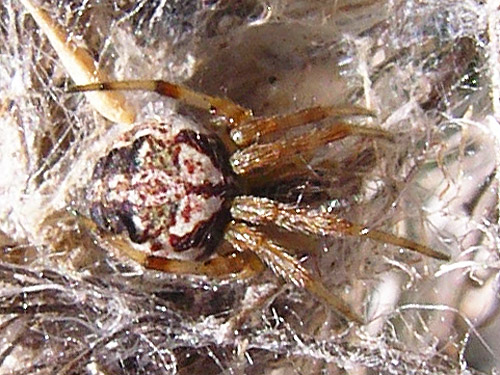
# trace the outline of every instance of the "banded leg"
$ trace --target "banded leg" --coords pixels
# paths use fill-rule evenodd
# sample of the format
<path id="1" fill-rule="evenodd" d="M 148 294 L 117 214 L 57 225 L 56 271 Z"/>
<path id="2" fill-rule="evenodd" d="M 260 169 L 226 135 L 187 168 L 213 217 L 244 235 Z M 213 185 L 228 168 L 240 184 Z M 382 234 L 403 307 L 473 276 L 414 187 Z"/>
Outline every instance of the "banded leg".
<path id="1" fill-rule="evenodd" d="M 352 223 L 320 209 L 309 209 L 297 208 L 296 205 L 280 203 L 269 199 L 247 196 L 235 197 L 231 209 L 231 213 L 234 219 L 242 220 L 254 224 L 261 224 L 272 223 L 286 230 L 316 236 L 325 236 L 339 234 L 361 237 L 366 237 L 381 243 L 385 243 L 403 247 L 433 258 L 446 261 L 450 260 L 450 256 L 438 251 L 410 240 L 377 230 L 372 230 L 360 225 Z"/>
<path id="2" fill-rule="evenodd" d="M 288 164 L 289 160 L 297 155 L 315 151 L 320 147 L 328 143 L 339 140 L 351 135 L 358 135 L 381 138 L 392 139 L 391 134 L 380 129 L 368 128 L 339 122 L 334 124 L 320 129 L 316 129 L 306 134 L 287 139 L 283 139 L 273 142 L 261 144 L 253 144 L 245 148 L 235 152 L 230 158 L 230 162 L 233 169 L 237 174 L 247 174 L 262 168 L 274 168 L 276 169 Z"/>
<path id="3" fill-rule="evenodd" d="M 191 89 L 185 86 L 161 80 L 130 80 L 126 81 L 105 82 L 74 86 L 69 88 L 67 92 L 106 91 L 131 90 L 140 91 L 151 91 L 180 101 L 191 106 L 209 111 L 211 114 L 225 118 L 230 128 L 243 122 L 252 117 L 252 113 L 249 109 L 242 107 L 228 99 L 204 94 Z"/>
<path id="4" fill-rule="evenodd" d="M 242 279 L 251 277 L 264 271 L 264 266 L 258 257 L 253 253 L 248 251 L 242 252 L 237 251 L 223 256 L 219 255 L 204 261 L 175 259 L 154 256 L 134 249 L 129 243 L 119 238 L 112 238 L 108 240 L 112 246 L 123 254 L 133 259 L 148 269 L 175 274 L 208 276 L 211 277 L 222 278 L 235 276 Z"/>
<path id="5" fill-rule="evenodd" d="M 307 108 L 293 113 L 265 118 L 253 118 L 240 124 L 236 124 L 231 131 L 231 138 L 238 146 L 242 147 L 247 146 L 260 138 L 275 132 L 287 130 L 307 124 L 320 121 L 329 117 L 372 116 L 376 116 L 373 112 L 365 108 L 354 106 L 317 106 L 315 107 Z"/>
<path id="6" fill-rule="evenodd" d="M 170 273 L 206 276 L 218 278 L 223 278 L 235 276 L 241 279 L 249 278 L 260 273 L 264 270 L 264 266 L 260 260 L 253 253 L 247 252 L 235 252 L 225 256 L 219 255 L 205 261 L 193 261 L 173 259 L 151 256 L 146 257 L 143 264 L 145 268 Z"/>
<path id="7" fill-rule="evenodd" d="M 286 249 L 273 242 L 263 233 L 258 230 L 243 223 L 232 222 L 229 225 L 226 232 L 225 238 L 234 248 L 243 253 L 250 251 L 254 253 L 277 275 L 281 276 L 285 281 L 290 282 L 299 287 L 306 289 L 317 298 L 325 302 L 336 312 L 348 320 L 363 324 L 364 320 L 350 308 L 345 301 L 330 292 L 326 288 L 321 282 L 317 280 L 303 267 L 298 260 L 286 252 Z"/>
<path id="8" fill-rule="evenodd" d="M 218 255 L 205 261 L 173 259 L 151 255 L 133 248 L 130 243 L 119 236 L 115 236 L 106 234 L 104 240 L 119 254 L 129 257 L 146 268 L 169 273 L 206 276 L 223 278 L 233 276 L 244 279 L 253 276 L 262 272 L 265 268 L 263 264 L 257 256 L 251 252 L 233 252 L 222 255 Z M 99 230 L 94 222 L 90 219 L 86 217 L 78 215 L 78 219 L 84 227 L 93 232 L 99 232 Z"/>
<path id="9" fill-rule="evenodd" d="M 107 91 L 128 90 L 151 91 L 180 101 L 194 107 L 207 110 L 214 115 L 223 117 L 231 131 L 231 139 L 238 146 L 248 145 L 259 137 L 278 131 L 292 128 L 331 117 L 362 116 L 374 116 L 373 112 L 360 107 L 346 107 L 324 106 L 313 107 L 285 115 L 268 118 L 254 118 L 252 111 L 237 104 L 228 99 L 204 94 L 191 89 L 185 86 L 161 80 L 132 80 L 126 81 L 105 82 L 69 87 L 67 92 Z M 343 123 L 334 124 L 333 129 L 319 130 L 312 133 L 310 137 L 299 137 L 284 141 L 247 149 L 240 151 L 241 155 L 235 155 L 233 165 L 236 169 L 243 169 L 240 173 L 246 173 L 253 169 L 266 166 L 282 158 L 287 158 L 292 152 L 299 153 L 314 149 L 329 142 L 354 134 L 390 138 L 390 134 L 379 130 L 360 127 Z M 268 159 L 267 164 L 255 163 L 259 158 Z M 269 148 L 282 151 L 277 154 L 270 152 Z M 246 158 L 251 162 L 249 167 L 244 166 Z"/>

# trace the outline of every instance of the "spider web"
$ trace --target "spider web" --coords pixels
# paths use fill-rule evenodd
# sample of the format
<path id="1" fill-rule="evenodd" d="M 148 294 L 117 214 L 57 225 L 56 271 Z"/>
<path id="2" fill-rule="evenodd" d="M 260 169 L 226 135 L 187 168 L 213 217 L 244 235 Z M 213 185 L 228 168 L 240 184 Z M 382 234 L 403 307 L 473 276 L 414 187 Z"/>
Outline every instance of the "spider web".
<path id="1" fill-rule="evenodd" d="M 496 313 L 498 268 L 498 87 L 498 2 L 494 1 L 280 1 L 176 1 L 172 0 L 117 2 L 59 0 L 38 3 L 78 46 L 86 49 L 98 69 L 112 79 L 137 78 L 171 79 L 212 94 L 226 95 L 264 116 L 320 104 L 356 104 L 377 110 L 376 124 L 397 135 L 393 145 L 350 139 L 327 146 L 305 161 L 313 177 L 296 191 L 275 188 L 272 193 L 300 202 L 319 197 L 314 203 L 357 222 L 409 237 L 451 254 L 454 261 L 444 264 L 361 239 L 339 238 L 325 240 L 295 254 L 332 290 L 373 320 L 365 327 L 348 326 L 306 292 L 281 283 L 269 272 L 251 281 L 221 281 L 146 272 L 132 262 L 112 256 L 66 208 L 82 206 L 81 192 L 103 150 L 127 125 L 113 125 L 96 112 L 83 96 L 64 93 L 71 76 L 52 46 L 20 1 L 4 0 L 0 5 L 0 116 L 1 178 L 0 337 L 0 374 L 324 374 L 328 373 L 461 374 L 497 371 L 500 344 L 495 336 L 500 324 Z M 124 93 L 138 120 L 182 112 L 202 121 L 206 116 L 150 94 Z"/>

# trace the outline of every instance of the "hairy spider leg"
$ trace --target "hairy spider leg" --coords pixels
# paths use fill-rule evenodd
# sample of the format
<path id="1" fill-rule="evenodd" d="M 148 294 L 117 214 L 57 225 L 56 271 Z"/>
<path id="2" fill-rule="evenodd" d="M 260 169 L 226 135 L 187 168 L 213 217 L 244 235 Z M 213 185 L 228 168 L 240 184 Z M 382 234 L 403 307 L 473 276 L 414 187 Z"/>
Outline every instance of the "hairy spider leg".
<path id="1" fill-rule="evenodd" d="M 146 268 L 168 273 L 207 276 L 220 278 L 229 277 L 236 277 L 242 279 L 249 278 L 261 273 L 266 269 L 265 264 L 277 275 L 281 276 L 286 282 L 290 282 L 299 287 L 306 289 L 348 320 L 363 324 L 363 319 L 359 316 L 340 298 L 328 291 L 322 283 L 314 278 L 294 257 L 287 253 L 286 249 L 273 242 L 262 232 L 244 223 L 238 223 L 231 221 L 226 229 L 224 238 L 236 251 L 223 255 L 219 254 L 205 261 L 196 261 L 177 259 L 172 259 L 154 256 L 135 249 L 126 241 L 119 236 L 106 234 L 105 239 L 119 254 L 129 257 Z M 95 232 L 99 231 L 96 225 L 91 219 L 78 215 L 79 219 L 85 227 Z"/>
<path id="2" fill-rule="evenodd" d="M 102 91 L 115 90 L 134 90 L 155 92 L 161 95 L 176 99 L 188 105 L 207 110 L 213 115 L 223 117 L 231 133 L 232 141 L 240 147 L 248 144 L 262 135 L 293 128 L 330 117 L 363 116 L 374 116 L 373 112 L 360 107 L 349 107 L 319 106 L 301 110 L 287 115 L 254 119 L 252 111 L 235 103 L 228 99 L 204 94 L 191 89 L 185 86 L 161 80 L 130 80 L 127 81 L 103 82 L 69 87 L 68 92 Z M 314 150 L 318 147 L 330 142 L 341 139 L 349 135 L 361 135 L 375 137 L 392 138 L 389 133 L 382 130 L 357 126 L 341 122 L 337 122 L 323 129 L 317 129 L 306 135 L 261 145 L 254 144 L 234 154 L 231 160 L 231 164 L 236 174 L 245 174 L 257 169 L 270 166 L 279 167 L 293 156 L 305 152 Z"/>
<path id="3" fill-rule="evenodd" d="M 332 125 L 317 129 L 314 129 L 306 134 L 288 138 L 284 138 L 273 142 L 261 144 L 254 144 L 233 153 L 230 159 L 231 166 L 236 174 L 248 174 L 262 168 L 270 168 L 277 169 L 287 164 L 298 155 L 314 151 L 328 143 L 339 140 L 351 135 L 359 135 L 371 137 L 383 138 L 391 140 L 393 135 L 383 130 L 358 126 L 341 122 L 337 122 Z"/>
<path id="4" fill-rule="evenodd" d="M 450 261 L 450 256 L 410 240 L 380 231 L 367 228 L 361 225 L 352 223 L 344 219 L 320 209 L 307 209 L 299 208 L 295 205 L 277 202 L 269 199 L 249 196 L 239 196 L 233 200 L 231 211 L 233 218 L 257 225 L 272 223 L 286 230 L 316 236 L 329 236 L 337 234 L 343 234 L 360 237 L 365 237 L 381 243 L 391 244 L 412 250 L 433 258 L 446 261 Z"/>
<path id="5" fill-rule="evenodd" d="M 229 224 L 224 238 L 236 249 L 242 253 L 251 252 L 255 253 L 275 274 L 281 276 L 286 282 L 290 282 L 296 286 L 307 290 L 316 297 L 324 302 L 335 312 L 347 319 L 347 320 L 363 324 L 364 320 L 350 308 L 344 300 L 333 294 L 318 280 L 313 277 L 300 263 L 296 258 L 287 253 L 286 249 L 269 239 L 266 234 L 260 231 L 256 227 L 251 227 L 244 223 L 238 223 L 233 221 Z"/>
<path id="6" fill-rule="evenodd" d="M 196 275 L 221 278 L 230 277 L 236 277 L 242 279 L 249 278 L 261 273 L 266 269 L 265 264 L 277 275 L 299 287 L 307 290 L 319 299 L 325 302 L 334 311 L 348 320 L 362 324 L 364 323 L 363 319 L 353 311 L 342 299 L 328 291 L 324 285 L 316 279 L 301 265 L 299 261 L 285 251 L 287 250 L 270 240 L 264 233 L 243 223 L 237 223 L 233 221 L 228 225 L 224 239 L 237 251 L 224 255 L 217 255 L 205 261 L 196 261 L 164 258 L 146 254 L 132 248 L 129 243 L 118 237 L 111 237 L 107 239 L 112 246 L 123 254 L 134 260 L 146 268 L 163 272 L 178 274 Z"/>
<path id="7" fill-rule="evenodd" d="M 253 116 L 252 111 L 239 105 L 228 99 L 204 94 L 191 89 L 185 86 L 161 80 L 128 80 L 126 81 L 104 82 L 72 86 L 68 88 L 67 92 L 104 91 L 130 90 L 141 91 L 151 91 L 180 101 L 191 106 L 209 111 L 212 115 L 224 117 L 230 128 L 237 124 L 242 123 Z"/>
<path id="8" fill-rule="evenodd" d="M 237 124 L 230 132 L 232 140 L 240 147 L 247 146 L 265 136 L 275 132 L 287 130 L 307 124 L 320 121 L 329 117 L 369 116 L 374 117 L 375 113 L 363 107 L 351 106 L 318 106 L 300 110 L 292 113 L 270 117 L 256 118 L 249 119 L 241 124 Z"/>
<path id="9" fill-rule="evenodd" d="M 231 137 L 238 146 L 246 146 L 260 137 L 277 131 L 289 129 L 310 123 L 322 120 L 328 117 L 369 116 L 374 117 L 375 113 L 363 107 L 351 106 L 318 106 L 304 109 L 293 113 L 267 118 L 254 118 L 251 110 L 241 106 L 226 98 L 208 95 L 191 89 L 185 86 L 161 80 L 128 80 L 126 81 L 101 82 L 83 85 L 76 85 L 68 88 L 67 92 L 104 91 L 133 90 L 156 92 L 161 95 L 176 99 L 189 105 L 206 110 L 215 115 L 221 116 L 225 118 L 231 131 Z"/>

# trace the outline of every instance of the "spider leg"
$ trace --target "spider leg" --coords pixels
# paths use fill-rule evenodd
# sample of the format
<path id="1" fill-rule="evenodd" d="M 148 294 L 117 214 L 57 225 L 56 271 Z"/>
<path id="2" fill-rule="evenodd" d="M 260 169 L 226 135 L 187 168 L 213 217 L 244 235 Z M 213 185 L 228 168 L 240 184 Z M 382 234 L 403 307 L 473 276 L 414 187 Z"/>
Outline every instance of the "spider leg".
<path id="1" fill-rule="evenodd" d="M 169 273 L 179 274 L 198 275 L 223 278 L 230 276 L 236 276 L 242 279 L 251 277 L 261 272 L 265 269 L 259 258 L 253 252 L 241 252 L 235 251 L 222 255 L 218 255 L 205 261 L 173 259 L 151 255 L 133 248 L 129 242 L 119 236 L 104 234 L 105 241 L 119 254 L 129 257 L 146 268 Z M 77 213 L 78 218 L 82 225 L 93 232 L 100 232 L 96 225 L 92 220 Z"/>
<path id="2" fill-rule="evenodd" d="M 360 237 L 366 237 L 381 243 L 386 243 L 406 248 L 420 253 L 427 256 L 446 261 L 450 260 L 450 256 L 438 251 L 410 240 L 387 233 L 381 231 L 369 229 L 361 225 L 353 223 L 320 209 L 309 209 L 299 208 L 295 205 L 291 204 L 280 203 L 269 199 L 247 196 L 241 196 L 234 199 L 231 209 L 231 213 L 234 219 L 243 220 L 250 223 L 260 225 L 268 223 L 272 223 L 286 230 L 316 236 L 323 236 L 339 234 L 343 234 Z"/>
<path id="3" fill-rule="evenodd" d="M 392 139 L 391 134 L 381 129 L 363 127 L 341 122 L 337 122 L 329 126 L 319 129 L 315 129 L 308 133 L 290 138 L 286 138 L 273 142 L 261 144 L 253 144 L 243 149 L 237 151 L 231 156 L 230 161 L 233 170 L 238 174 L 247 174 L 258 169 L 271 167 L 277 169 L 285 165 L 297 155 L 314 151 L 328 143 L 339 140 L 351 135 L 358 135 L 381 138 Z"/>
<path id="4" fill-rule="evenodd" d="M 264 266 L 257 256 L 250 252 L 233 252 L 223 256 L 219 255 L 204 261 L 177 259 L 173 259 L 151 255 L 145 253 L 134 249 L 129 243 L 119 238 L 108 239 L 115 249 L 133 259 L 148 269 L 175 274 L 194 275 L 206 276 L 220 278 L 235 276 L 242 279 L 251 277 L 263 271 Z"/>
<path id="5" fill-rule="evenodd" d="M 339 297 L 331 293 L 321 282 L 316 279 L 302 266 L 298 260 L 286 252 L 286 249 L 270 240 L 264 233 L 255 228 L 242 223 L 231 222 L 226 231 L 225 239 L 236 249 L 243 253 L 250 251 L 254 253 L 267 265 L 272 269 L 274 273 L 282 277 L 285 281 L 290 282 L 299 287 L 306 289 L 316 297 L 325 302 L 336 312 L 347 319 L 356 322 L 360 324 L 364 323 L 363 319 L 359 316 Z"/>
<path id="6" fill-rule="evenodd" d="M 252 113 L 249 109 L 242 107 L 228 99 L 204 94 L 191 89 L 185 86 L 161 80 L 130 80 L 128 81 L 102 82 L 84 85 L 78 85 L 68 88 L 68 92 L 103 91 L 131 90 L 146 91 L 151 91 L 180 101 L 191 106 L 209 111 L 213 115 L 220 116 L 226 119 L 230 128 L 252 117 Z"/>
<path id="7" fill-rule="evenodd" d="M 146 257 L 143 264 L 145 268 L 171 273 L 180 274 L 199 275 L 219 278 L 223 278 L 231 276 L 235 276 L 242 279 L 251 277 L 262 272 L 264 267 L 261 261 L 253 254 L 249 252 L 234 252 L 226 256 L 216 256 L 205 261 L 194 261 L 173 259 L 151 256 Z"/>
<path id="8" fill-rule="evenodd" d="M 353 106 L 347 106 L 343 107 L 337 106 L 318 106 L 307 108 L 293 113 L 265 118 L 254 118 L 242 123 L 236 125 L 230 132 L 232 140 L 240 147 L 247 146 L 262 137 L 277 131 L 282 131 L 290 129 L 314 122 L 320 121 L 328 117 L 368 116 L 376 116 L 373 112 L 365 108 Z"/>

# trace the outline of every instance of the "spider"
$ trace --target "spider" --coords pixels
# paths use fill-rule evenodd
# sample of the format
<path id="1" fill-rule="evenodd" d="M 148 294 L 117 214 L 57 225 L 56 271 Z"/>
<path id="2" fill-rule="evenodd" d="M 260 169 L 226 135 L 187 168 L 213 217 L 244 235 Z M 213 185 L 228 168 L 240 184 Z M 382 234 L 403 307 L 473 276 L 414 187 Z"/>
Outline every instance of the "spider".
<path id="1" fill-rule="evenodd" d="M 373 116 L 372 111 L 359 107 L 316 106 L 285 115 L 263 118 L 255 117 L 251 111 L 225 98 L 206 95 L 184 86 L 165 81 L 142 80 L 99 83 L 69 87 L 70 92 L 105 90 L 139 90 L 152 91 L 209 112 L 224 124 L 224 132 L 218 134 L 201 126 L 189 118 L 177 115 L 161 120 L 149 120 L 137 125 L 112 146 L 109 152 L 97 162 L 85 194 L 89 210 L 87 220 L 95 229 L 105 234 L 113 246 L 148 269 L 178 274 L 204 275 L 211 277 L 251 277 L 263 271 L 266 266 L 286 281 L 305 289 L 347 320 L 363 324 L 363 320 L 343 299 L 333 294 L 275 239 L 265 228 L 272 224 L 281 230 L 314 237 L 337 235 L 359 236 L 409 249 L 440 260 L 449 260 L 449 256 L 413 241 L 380 231 L 369 229 L 332 214 L 321 208 L 282 202 L 249 194 L 248 181 L 258 181 L 261 175 L 278 182 L 301 174 L 296 159 L 326 144 L 352 135 L 390 139 L 392 135 L 380 129 L 364 127 L 345 122 L 342 118 L 356 116 Z M 305 133 L 291 134 L 305 125 L 325 119 L 332 119 L 332 124 Z"/>

